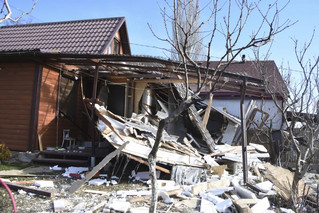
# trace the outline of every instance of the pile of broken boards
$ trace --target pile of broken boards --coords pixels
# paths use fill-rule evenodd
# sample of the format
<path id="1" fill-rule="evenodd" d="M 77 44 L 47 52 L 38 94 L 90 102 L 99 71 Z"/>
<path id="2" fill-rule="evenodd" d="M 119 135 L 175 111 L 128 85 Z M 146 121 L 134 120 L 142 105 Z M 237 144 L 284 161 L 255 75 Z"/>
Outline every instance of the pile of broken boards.
<path id="1" fill-rule="evenodd" d="M 270 164 L 266 164 L 269 168 L 266 168 L 260 159 L 269 158 L 269 154 L 264 146 L 256 144 L 251 144 L 247 147 L 248 157 L 248 163 L 250 168 L 254 168 L 255 175 L 250 174 L 248 175 L 251 188 L 244 187 L 242 179 L 243 175 L 242 166 L 242 150 L 240 146 L 220 145 L 215 145 L 215 152 L 212 154 L 204 154 L 193 147 L 188 140 L 184 139 L 184 144 L 177 142 L 177 138 L 169 135 L 164 131 L 163 136 L 157 156 L 157 162 L 163 165 L 173 166 L 172 171 L 166 170 L 161 167 L 156 168 L 171 174 L 171 182 L 159 182 L 159 186 L 160 190 L 159 197 L 162 197 L 164 202 L 172 204 L 167 208 L 178 208 L 182 205 L 189 205 L 201 212 L 223 212 L 236 211 L 235 208 L 240 212 L 265 212 L 271 208 L 268 196 L 279 196 L 286 201 L 290 198 L 290 189 L 288 179 L 292 181 L 292 174 L 287 177 L 289 170 L 284 173 L 280 173 L 283 177 L 282 183 L 274 178 L 272 180 L 271 175 L 265 176 L 268 180 L 264 182 L 264 177 L 260 174 L 260 170 L 265 171 L 272 167 Z M 142 122 L 143 115 L 134 115 L 128 119 L 115 115 L 108 111 L 102 106 L 96 104 L 95 108 L 99 119 L 98 127 L 102 135 L 117 149 L 126 142 L 128 143 L 121 152 L 136 159 L 146 162 L 149 154 L 155 141 L 157 130 L 156 126 Z M 141 201 L 149 202 L 150 195 L 142 197 L 128 199 L 127 206 L 132 202 Z M 128 192 L 123 195 L 141 195 L 137 192 Z M 177 203 L 169 197 L 173 195 L 178 198 Z M 109 208 L 114 208 L 111 203 Z"/>

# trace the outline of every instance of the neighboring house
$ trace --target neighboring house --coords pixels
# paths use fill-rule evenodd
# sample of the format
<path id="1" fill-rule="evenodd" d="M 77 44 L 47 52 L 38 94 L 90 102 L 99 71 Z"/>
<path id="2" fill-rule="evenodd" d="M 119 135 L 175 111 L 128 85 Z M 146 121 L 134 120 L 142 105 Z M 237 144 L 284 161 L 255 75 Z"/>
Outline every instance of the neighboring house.
<path id="1" fill-rule="evenodd" d="M 243 60 L 238 62 L 233 62 L 226 68 L 225 72 L 236 74 L 243 76 L 251 77 L 265 81 L 270 91 L 275 94 L 277 102 L 282 106 L 284 103 L 284 101 L 288 94 L 288 90 L 280 73 L 274 61 L 247 61 Z M 269 118 L 267 119 L 266 123 L 269 127 L 271 121 L 273 130 L 280 130 L 282 123 L 282 115 L 276 106 L 273 100 L 268 91 L 261 96 L 257 96 L 251 97 L 248 95 L 246 95 L 245 102 L 245 108 L 247 109 L 252 99 L 256 101 L 255 105 L 264 112 L 269 114 Z M 214 95 L 212 103 L 214 107 L 226 110 L 230 114 L 240 118 L 240 93 L 231 92 L 223 89 L 218 89 L 214 91 Z M 254 121 L 259 125 L 261 122 L 262 116 L 261 112 L 257 112 Z M 211 68 L 216 68 L 219 62 L 214 61 L 209 63 Z M 201 66 L 206 66 L 206 62 L 201 62 Z M 222 62 L 220 69 L 223 68 Z M 203 95 L 206 93 L 204 91 Z"/>
<path id="2" fill-rule="evenodd" d="M 38 149 L 38 135 L 42 136 L 43 147 L 56 146 L 61 144 L 62 129 L 66 128 L 71 129 L 71 136 L 82 134 L 87 122 L 82 116 L 83 106 L 79 97 L 81 93 L 79 81 L 75 81 L 74 76 L 64 70 L 72 70 L 72 65 L 64 65 L 57 63 L 52 65 L 38 59 L 32 53 L 83 54 L 131 54 L 125 19 L 123 16 L 118 18 L 110 18 L 33 24 L 6 26 L 0 27 L 0 54 L 11 55 L 13 57 L 0 57 L 0 142 L 4 142 L 11 150 L 24 151 Z M 20 52 L 30 53 L 28 57 L 21 57 Z M 90 84 L 92 80 L 88 79 L 83 83 Z M 68 104 L 72 99 L 73 105 Z"/>

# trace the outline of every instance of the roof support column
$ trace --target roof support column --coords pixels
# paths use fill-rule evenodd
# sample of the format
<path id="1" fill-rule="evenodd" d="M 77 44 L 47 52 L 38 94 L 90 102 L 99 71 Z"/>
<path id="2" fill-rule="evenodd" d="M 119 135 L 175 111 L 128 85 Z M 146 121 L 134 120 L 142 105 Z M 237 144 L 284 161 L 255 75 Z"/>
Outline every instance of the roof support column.
<path id="1" fill-rule="evenodd" d="M 92 145 L 91 162 L 91 167 L 94 167 L 95 165 L 95 150 L 96 146 L 95 141 L 95 107 L 97 91 L 98 75 L 99 65 L 96 65 L 94 76 L 93 88 L 92 93 L 92 103 L 91 118 L 92 128 L 91 132 L 92 140 Z"/>
<path id="2" fill-rule="evenodd" d="M 240 104 L 241 122 L 242 140 L 242 154 L 243 172 L 243 178 L 244 184 L 247 184 L 248 175 L 247 160 L 247 137 L 246 124 L 245 101 L 245 97 L 247 82 L 247 80 L 244 76 L 243 81 L 243 82 L 241 86 L 241 97 Z"/>

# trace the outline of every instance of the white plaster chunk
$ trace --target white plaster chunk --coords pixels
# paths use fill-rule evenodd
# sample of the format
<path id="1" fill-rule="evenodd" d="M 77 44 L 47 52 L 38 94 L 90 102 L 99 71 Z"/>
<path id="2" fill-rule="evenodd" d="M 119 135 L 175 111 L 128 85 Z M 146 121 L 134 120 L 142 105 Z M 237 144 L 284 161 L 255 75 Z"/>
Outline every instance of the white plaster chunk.
<path id="1" fill-rule="evenodd" d="M 207 155 L 206 155 L 203 157 L 204 159 L 207 163 L 208 164 L 211 166 L 219 166 L 219 165 L 211 156 Z"/>
<path id="2" fill-rule="evenodd" d="M 206 191 L 214 195 L 219 196 L 223 194 L 224 192 L 233 190 L 235 188 L 231 187 L 221 187 L 219 188 L 209 189 Z"/>
<path id="3" fill-rule="evenodd" d="M 272 189 L 273 185 L 273 183 L 269 181 L 263 181 L 265 182 L 261 182 L 255 185 L 255 187 L 259 189 L 261 191 L 265 193 L 266 193 Z"/>
<path id="4" fill-rule="evenodd" d="M 175 184 L 177 183 L 176 182 L 172 180 L 157 180 L 157 186 L 158 190 L 164 190 L 169 191 L 174 190 L 180 188 L 180 186 Z"/>
<path id="5" fill-rule="evenodd" d="M 151 191 L 149 190 L 143 190 L 139 191 L 135 190 L 120 190 L 116 192 L 117 196 L 125 197 L 130 196 L 144 196 L 151 195 Z"/>
<path id="6" fill-rule="evenodd" d="M 52 170 L 57 171 L 61 171 L 62 169 L 62 167 L 60 167 L 57 165 L 56 165 L 52 167 L 49 167 L 51 171 Z"/>
<path id="7" fill-rule="evenodd" d="M 55 212 L 59 211 L 63 211 L 64 210 L 66 205 L 65 204 L 65 200 L 61 199 L 59 200 L 54 200 L 53 202 L 54 210 Z"/>
<path id="8" fill-rule="evenodd" d="M 217 213 L 217 211 L 215 205 L 211 202 L 207 200 L 204 198 L 201 199 L 200 212 L 203 213 Z"/>
<path id="9" fill-rule="evenodd" d="M 39 187 L 42 188 L 53 188 L 54 186 L 53 181 L 35 181 L 34 185 Z"/>
<path id="10" fill-rule="evenodd" d="M 107 183 L 107 180 L 98 178 L 97 179 L 93 179 L 89 181 L 88 180 L 88 185 L 92 185 L 99 186 L 105 183 Z"/>
<path id="11" fill-rule="evenodd" d="M 169 196 L 167 192 L 163 190 L 161 190 L 160 192 L 159 190 L 158 196 L 162 198 L 164 203 L 169 204 L 174 202 L 175 201 L 171 198 Z"/>
<path id="12" fill-rule="evenodd" d="M 119 183 L 115 180 L 111 180 L 110 183 L 113 185 L 117 185 Z"/>
<path id="13" fill-rule="evenodd" d="M 126 213 L 128 211 L 130 207 L 130 203 L 124 200 L 113 200 L 110 202 L 104 207 L 103 212 L 109 212 L 110 209 L 114 209 L 113 210 Z"/>
<path id="14" fill-rule="evenodd" d="M 251 208 L 252 212 L 253 213 L 262 213 L 266 211 L 270 206 L 270 205 L 269 201 L 267 197 L 266 196 L 265 198 L 258 200 L 256 204 Z"/>
<path id="15" fill-rule="evenodd" d="M 225 200 L 221 198 L 210 193 L 200 193 L 200 196 L 205 199 L 208 200 L 216 205 L 217 204 L 224 201 Z"/>
<path id="16" fill-rule="evenodd" d="M 249 143 L 250 146 L 254 147 L 257 151 L 262 152 L 268 152 L 268 150 L 262 145 L 261 144 Z"/>
<path id="17" fill-rule="evenodd" d="M 234 185 L 235 191 L 236 194 L 242 198 L 245 198 L 257 200 L 257 198 L 255 194 L 249 190 L 239 185 Z"/>
<path id="18" fill-rule="evenodd" d="M 216 204 L 216 208 L 218 212 L 226 212 L 226 211 L 229 207 L 233 205 L 232 201 L 230 200 L 232 199 L 227 199 L 223 201 Z"/>
<path id="19" fill-rule="evenodd" d="M 74 173 L 79 174 L 83 172 L 88 171 L 88 167 L 69 167 L 65 169 L 65 173 L 62 174 L 62 176 L 66 177 L 70 177 L 69 175 L 70 173 Z"/>

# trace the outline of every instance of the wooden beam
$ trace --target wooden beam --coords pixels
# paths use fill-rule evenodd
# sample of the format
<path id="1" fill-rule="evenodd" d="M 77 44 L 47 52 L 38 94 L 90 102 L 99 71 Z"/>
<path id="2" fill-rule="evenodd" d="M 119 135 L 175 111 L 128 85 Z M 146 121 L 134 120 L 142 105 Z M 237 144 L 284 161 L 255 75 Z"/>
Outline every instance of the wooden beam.
<path id="1" fill-rule="evenodd" d="M 111 160 L 118 154 L 122 151 L 129 142 L 126 142 L 123 144 L 117 149 L 109 154 L 96 166 L 92 169 L 92 171 L 87 174 L 84 179 L 74 182 L 71 186 L 68 191 L 71 193 L 73 193 L 77 190 L 85 183 L 89 180 L 99 171 Z"/>
<path id="2" fill-rule="evenodd" d="M 213 94 L 211 93 L 210 92 L 208 104 L 205 112 L 202 124 L 204 130 L 205 128 L 206 130 L 206 128 L 210 114 L 211 110 L 212 102 L 213 98 Z"/>
<path id="3" fill-rule="evenodd" d="M 127 154 L 127 157 L 132 159 L 138 162 L 146 165 L 149 166 L 149 163 L 148 162 L 136 157 Z M 156 169 L 165 173 L 170 174 L 170 171 L 169 170 L 164 168 L 157 165 L 156 168 Z"/>
<path id="4" fill-rule="evenodd" d="M 47 191 L 34 188 L 25 186 L 22 186 L 20 185 L 7 182 L 6 183 L 11 190 L 17 190 L 21 189 L 26 192 L 30 192 L 35 194 L 49 197 L 53 197 L 55 193 Z"/>

